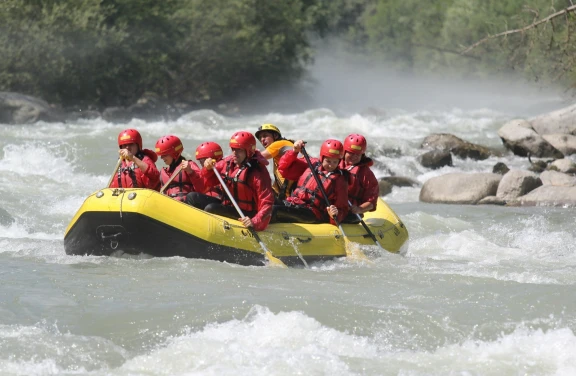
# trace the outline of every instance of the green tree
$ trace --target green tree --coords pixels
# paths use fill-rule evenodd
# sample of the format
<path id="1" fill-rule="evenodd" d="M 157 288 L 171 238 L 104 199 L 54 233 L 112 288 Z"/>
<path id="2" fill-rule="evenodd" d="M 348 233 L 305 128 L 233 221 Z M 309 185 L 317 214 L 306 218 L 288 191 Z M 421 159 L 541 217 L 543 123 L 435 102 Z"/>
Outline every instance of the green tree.
<path id="1" fill-rule="evenodd" d="M 50 101 L 60 102 L 72 97 L 80 101 L 95 101 L 98 96 L 98 82 L 112 80 L 115 74 L 114 70 L 99 69 L 110 46 L 119 45 L 125 37 L 122 31 L 106 25 L 104 21 L 109 10 L 100 6 L 100 0 L 55 1 L 6 0 L 0 3 L 0 89 L 40 95 Z"/>
<path id="2" fill-rule="evenodd" d="M 424 3 L 414 0 L 378 0 L 374 8 L 367 7 L 362 21 L 366 39 L 366 50 L 383 54 L 385 59 L 403 69 L 418 72 L 443 71 L 452 75 L 483 76 L 505 71 L 516 71 L 532 79 L 563 83 L 574 86 L 576 79 L 576 44 L 571 42 L 576 26 L 574 10 L 532 27 L 533 23 L 565 8 L 574 7 L 570 0 L 434 0 Z M 463 54 L 468 47 L 488 37 L 486 42 Z M 489 37 L 514 29 L 521 30 L 503 35 L 497 38 Z"/>
<path id="3" fill-rule="evenodd" d="M 173 19 L 178 26 L 183 37 L 176 43 L 179 54 L 173 73 L 178 84 L 174 88 L 174 95 L 183 95 L 194 92 L 201 94 L 201 98 L 189 99 L 208 99 L 226 96 L 247 88 L 256 87 L 269 83 L 286 81 L 297 79 L 302 74 L 304 65 L 311 58 L 306 32 L 308 26 L 301 2 L 296 0 L 277 2 L 263 0 L 213 1 L 188 0 L 187 5 L 176 13 Z"/>
<path id="4" fill-rule="evenodd" d="M 559 83 L 573 87 L 576 82 L 576 45 L 570 40 L 576 29 L 575 15 L 576 7 L 567 1 L 557 1 L 533 0 L 529 5 L 518 1 L 514 3 L 515 7 L 507 7 L 504 13 L 508 15 L 508 22 L 505 26 L 495 25 L 469 47 L 465 49 L 463 55 L 484 56 L 483 61 L 491 61 L 493 67 L 503 67 L 519 71 L 529 78 L 539 81 Z M 497 13 L 499 7 L 494 7 L 493 13 Z"/>
<path id="5" fill-rule="evenodd" d="M 270 83 L 285 82 L 298 79 L 310 57 L 307 32 L 312 21 L 300 0 L 272 1 L 260 0 L 215 0 L 211 1 L 189 0 L 62 0 L 58 1 L 4 0 L 0 5 L 0 90 L 11 90 L 40 96 L 50 101 L 66 104 L 93 103 L 103 106 L 131 104 L 146 91 L 152 91 L 165 98 L 195 101 L 225 98 L 247 89 Z"/>

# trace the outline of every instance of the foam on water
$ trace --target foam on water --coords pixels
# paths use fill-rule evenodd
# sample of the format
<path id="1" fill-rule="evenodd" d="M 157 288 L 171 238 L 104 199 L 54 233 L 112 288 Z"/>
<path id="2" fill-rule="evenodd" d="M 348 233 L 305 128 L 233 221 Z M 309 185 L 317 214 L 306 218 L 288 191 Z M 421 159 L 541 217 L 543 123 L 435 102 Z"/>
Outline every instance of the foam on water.
<path id="1" fill-rule="evenodd" d="M 0 354 L 0 374 L 7 375 L 80 375 L 89 374 L 93 371 L 104 372 L 110 367 L 123 363 L 128 354 L 123 348 L 114 344 L 110 341 L 99 337 L 92 337 L 62 333 L 55 323 L 51 325 L 44 321 L 33 326 L 13 325 L 0 325 L 0 346 L 3 350 Z"/>
<path id="2" fill-rule="evenodd" d="M 64 185 L 68 182 L 72 181 L 89 186 L 94 186 L 102 181 L 101 177 L 97 177 L 77 170 L 80 163 L 77 146 L 67 143 L 45 143 L 37 141 L 28 141 L 21 144 L 9 144 L 4 147 L 4 156 L 0 161 L 0 172 L 7 172 L 24 176 L 37 176 L 50 181 L 55 181 Z M 12 179 L 11 183 L 16 183 Z"/>
<path id="3" fill-rule="evenodd" d="M 549 320 L 552 328 L 545 329 L 538 327 L 547 323 L 518 323 L 495 338 L 468 338 L 458 342 L 446 343 L 430 350 L 421 349 L 401 350 L 394 343 L 401 340 L 396 332 L 376 329 L 374 337 L 358 336 L 328 327 L 299 311 L 272 313 L 266 307 L 256 306 L 243 319 L 209 324 L 200 329 L 184 328 L 179 335 L 159 336 L 157 345 L 131 353 L 111 341 L 100 337 L 75 335 L 61 332 L 56 325 L 42 322 L 32 326 L 12 325 L 0 325 L 0 343 L 5 350 L 0 355 L 0 373 L 8 375 L 25 374 L 29 375 L 84 374 L 129 375 L 290 375 L 298 374 L 321 375 L 377 375 L 386 374 L 419 375 L 473 374 L 484 375 L 525 374 L 552 375 L 572 375 L 576 370 L 573 355 L 576 351 L 576 337 L 573 331 Z"/>
<path id="4" fill-rule="evenodd" d="M 389 350 L 397 339 L 384 332 L 378 332 L 374 338 L 358 336 L 338 331 L 322 325 L 317 321 L 300 312 L 282 312 L 275 315 L 263 307 L 257 307 L 243 320 L 235 320 L 220 324 L 210 324 L 202 330 L 171 338 L 163 345 L 150 353 L 130 360 L 118 370 L 120 375 L 129 372 L 178 375 L 185 374 L 252 374 L 256 375 L 321 374 L 351 375 L 356 374 L 433 374 L 442 375 L 458 372 L 467 372 L 485 375 L 513 374 L 520 369 L 525 369 L 528 374 L 568 375 L 576 369 L 572 361 L 573 354 L 576 349 L 576 337 L 570 329 L 564 328 L 544 330 L 522 323 L 515 325 L 511 332 L 505 333 L 493 340 L 468 339 L 458 343 L 443 345 L 432 351 L 407 351 Z"/>
<path id="5" fill-rule="evenodd" d="M 218 324 L 210 324 L 200 331 L 194 331 L 168 339 L 166 343 L 150 353 L 130 360 L 118 370 L 118 374 L 141 373 L 148 373 L 172 375 L 195 374 L 213 375 L 242 374 L 260 375 L 277 374 L 327 374 L 346 375 L 351 373 L 346 359 L 357 358 L 373 358 L 376 354 L 373 347 L 366 338 L 351 336 L 323 326 L 318 322 L 299 312 L 290 312 L 274 314 L 262 307 L 257 307 L 244 319 Z"/>
<path id="6" fill-rule="evenodd" d="M 396 353 L 392 356 L 388 355 L 387 371 L 383 374 L 422 375 L 492 375 L 496 376 L 505 375 L 545 375 L 568 376 L 576 373 L 576 364 L 573 360 L 573 355 L 576 350 L 576 336 L 569 328 L 561 328 L 544 331 L 540 329 L 530 329 L 521 324 L 511 333 L 501 335 L 498 339 L 491 341 L 472 339 L 456 344 L 450 344 L 428 353 Z"/>
<path id="7" fill-rule="evenodd" d="M 73 177 L 70 171 L 70 164 L 67 160 L 71 155 L 70 151 L 62 147 L 62 145 L 54 145 L 33 141 L 18 145 L 14 144 L 10 144 L 4 147 L 4 157 L 0 162 L 0 171 L 7 171 L 15 174 L 26 175 L 41 175 L 45 177 L 50 177 L 55 176 L 67 178 Z"/>
<path id="8" fill-rule="evenodd" d="M 431 263 L 429 271 L 469 276 L 494 278 L 500 280 L 524 283 L 555 284 L 569 284 L 576 283 L 576 278 L 565 272 L 569 269 L 576 269 L 576 243 L 573 235 L 568 229 L 569 224 L 560 221 L 558 228 L 553 228 L 549 218 L 539 215 L 525 215 L 505 224 L 491 217 L 486 221 L 479 221 L 476 217 L 466 220 L 436 214 L 432 215 L 422 212 L 416 212 L 405 217 L 404 221 L 411 231 L 412 237 L 408 256 L 411 257 L 442 261 L 442 265 Z"/>
<path id="9" fill-rule="evenodd" d="M 59 234 L 50 234 L 42 232 L 33 232 L 17 221 L 8 226 L 4 226 L 0 225 L 0 238 L 11 239 L 25 239 L 48 240 L 61 239 L 63 235 Z M 4 251 L 0 248 L 0 252 Z"/>

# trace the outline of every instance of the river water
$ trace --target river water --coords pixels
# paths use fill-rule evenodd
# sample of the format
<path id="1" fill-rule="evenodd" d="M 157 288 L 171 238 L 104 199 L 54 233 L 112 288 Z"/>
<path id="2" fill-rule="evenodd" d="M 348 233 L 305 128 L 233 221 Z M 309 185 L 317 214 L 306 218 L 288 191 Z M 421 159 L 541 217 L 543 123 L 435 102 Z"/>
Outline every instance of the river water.
<path id="1" fill-rule="evenodd" d="M 509 119 L 537 114 L 545 102 L 549 108 L 563 106 L 554 96 L 503 96 L 488 102 L 443 108 L 382 106 L 365 111 L 330 105 L 286 114 L 267 112 L 255 116 L 225 117 L 208 110 L 192 112 L 175 121 L 145 123 L 139 120 L 119 125 L 96 119 L 67 124 L 0 125 L 0 207 L 16 220 L 10 224 L 5 216 L 0 227 L 0 375 L 572 375 L 576 374 L 576 247 L 573 209 L 536 207 L 528 208 L 423 204 L 418 201 L 419 188 L 396 188 L 384 198 L 404 221 L 411 236 L 406 256 L 384 253 L 373 247 L 364 247 L 375 263 L 365 264 L 341 260 L 288 269 L 240 266 L 211 261 L 178 258 L 66 256 L 63 247 L 64 229 L 86 197 L 106 184 L 116 161 L 116 136 L 123 128 L 139 128 L 149 149 L 161 135 L 172 133 L 181 137 L 189 156 L 202 141 L 213 140 L 226 145 L 230 135 L 241 128 L 253 131 L 264 121 L 278 125 L 287 137 L 306 139 L 311 156 L 317 154 L 322 140 L 358 131 L 369 139 L 369 153 L 376 161 L 376 176 L 403 175 L 424 182 L 431 177 L 454 171 L 489 172 L 498 160 L 513 168 L 528 168 L 527 160 L 507 154 L 484 161 L 454 160 L 455 166 L 431 172 L 416 163 L 421 139 L 434 132 L 452 133 L 468 141 L 503 150 L 496 131 Z"/>

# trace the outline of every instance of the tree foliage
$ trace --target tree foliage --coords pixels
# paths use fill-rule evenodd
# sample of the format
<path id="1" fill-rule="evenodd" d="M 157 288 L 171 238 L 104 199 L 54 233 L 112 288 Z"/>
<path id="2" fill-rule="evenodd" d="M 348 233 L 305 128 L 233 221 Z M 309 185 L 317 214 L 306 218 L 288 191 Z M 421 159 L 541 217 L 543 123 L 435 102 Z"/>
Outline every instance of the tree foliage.
<path id="1" fill-rule="evenodd" d="M 367 43 L 373 51 L 381 52 L 385 58 L 409 69 L 419 71 L 447 71 L 451 74 L 482 76 L 509 70 L 520 72 L 530 79 L 559 83 L 574 87 L 576 80 L 576 44 L 572 40 L 576 31 L 576 19 L 574 11 L 534 27 L 525 28 L 533 23 L 565 8 L 573 6 L 570 0 L 431 0 L 425 3 L 414 0 L 378 0 L 375 11 L 366 10 L 364 20 Z M 466 49 L 484 38 L 514 29 L 521 30 L 498 38 L 494 38 L 471 50 Z"/>
<path id="2" fill-rule="evenodd" d="M 102 106 L 131 104 L 145 92 L 153 92 L 166 99 L 193 102 L 225 99 L 256 87 L 299 80 L 312 58 L 311 37 L 336 36 L 346 41 L 354 51 L 381 57 L 401 69 L 417 72 L 446 72 L 470 76 L 483 76 L 511 69 L 533 79 L 576 85 L 575 12 L 569 12 L 540 24 L 533 23 L 572 5 L 571 0 L 348 0 L 161 0 L 1 0 L 0 5 L 0 90 L 33 94 L 64 105 L 91 104 Z"/>
<path id="3" fill-rule="evenodd" d="M 147 90 L 166 98 L 198 101 L 223 98 L 240 90 L 258 86 L 271 80 L 286 81 L 298 79 L 311 55 L 306 34 L 310 24 L 301 0 L 270 1 L 262 0 L 60 0 L 3 0 L 0 4 L 0 90 L 10 90 L 41 96 L 50 101 L 68 104 L 84 103 L 104 105 L 131 104 Z"/>

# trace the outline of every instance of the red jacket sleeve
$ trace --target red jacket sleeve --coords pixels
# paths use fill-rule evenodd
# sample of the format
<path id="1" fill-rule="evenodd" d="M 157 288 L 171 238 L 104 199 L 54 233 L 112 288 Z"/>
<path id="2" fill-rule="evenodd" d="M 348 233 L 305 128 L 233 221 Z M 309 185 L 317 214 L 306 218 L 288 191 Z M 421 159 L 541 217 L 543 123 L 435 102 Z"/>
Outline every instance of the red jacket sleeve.
<path id="1" fill-rule="evenodd" d="M 330 203 L 338 208 L 338 214 L 337 219 L 340 224 L 347 215 L 349 210 L 348 201 L 348 179 L 344 176 L 339 176 L 334 183 L 335 185 L 333 192 L 330 196 Z M 330 217 L 330 222 L 334 225 L 338 224 Z"/>
<path id="2" fill-rule="evenodd" d="M 362 175 L 359 182 L 364 189 L 363 194 L 361 198 L 361 203 L 368 202 L 372 203 L 374 207 L 371 211 L 375 211 L 377 203 L 379 196 L 379 186 L 378 181 L 370 168 L 367 166 L 362 169 Z"/>
<path id="3" fill-rule="evenodd" d="M 251 158 L 252 159 L 257 161 L 258 163 L 259 164 L 263 166 L 267 166 L 269 165 L 269 161 L 262 155 L 260 151 L 256 150 Z"/>
<path id="4" fill-rule="evenodd" d="M 278 165 L 278 170 L 282 176 L 286 179 L 294 181 L 298 181 L 299 178 L 304 172 L 308 167 L 306 160 L 302 158 L 298 158 L 298 153 L 292 150 L 286 152 L 280 159 Z"/>
<path id="5" fill-rule="evenodd" d="M 146 155 L 142 161 L 148 165 L 148 167 L 142 176 L 142 180 L 146 188 L 147 188 L 159 191 L 160 187 L 160 174 L 155 164 L 150 157 Z"/>
<path id="6" fill-rule="evenodd" d="M 225 171 L 226 162 L 226 158 L 217 162 L 213 170 L 208 170 L 205 168 L 201 169 L 200 176 L 202 177 L 205 189 L 205 190 L 209 190 L 210 188 L 215 187 L 220 185 L 219 181 L 215 174 L 215 170 L 221 172 Z"/>
<path id="7" fill-rule="evenodd" d="M 269 174 L 265 167 L 260 167 L 250 174 L 249 183 L 253 190 L 254 198 L 256 202 L 257 212 L 255 216 L 251 218 L 253 224 L 254 230 L 259 231 L 265 230 L 269 223 L 271 218 L 274 201 L 274 196 L 271 183 L 271 179 Z"/>
<path id="8" fill-rule="evenodd" d="M 196 192 L 198 192 L 203 193 L 205 190 L 205 186 L 204 179 L 199 168 L 195 162 L 190 160 L 188 162 L 191 169 L 192 169 L 192 173 L 186 173 L 188 177 L 188 181 L 193 185 L 195 193 Z"/>

